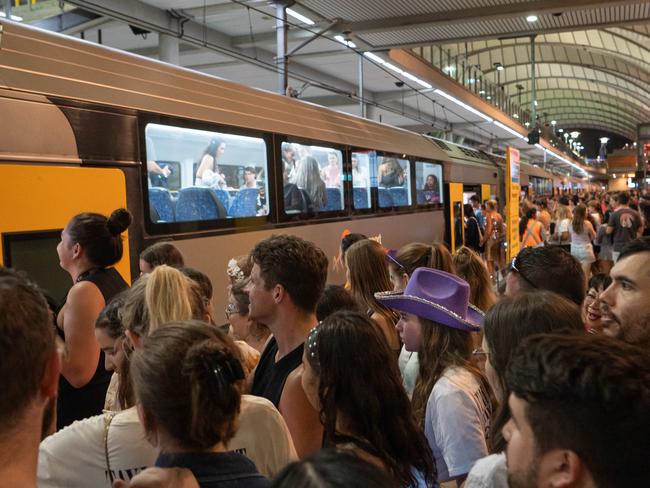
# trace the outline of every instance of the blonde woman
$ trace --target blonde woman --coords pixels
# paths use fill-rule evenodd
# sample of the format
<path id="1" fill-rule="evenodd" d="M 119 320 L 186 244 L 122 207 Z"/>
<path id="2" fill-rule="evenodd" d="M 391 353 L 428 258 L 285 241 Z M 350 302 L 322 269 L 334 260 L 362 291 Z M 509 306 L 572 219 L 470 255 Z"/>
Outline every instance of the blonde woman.
<path id="1" fill-rule="evenodd" d="M 453 258 L 453 262 L 456 274 L 460 277 L 467 281 L 470 287 L 470 303 L 482 311 L 487 312 L 496 302 L 496 296 L 490 281 L 487 268 L 480 256 L 470 248 L 463 246 L 454 253 Z"/>

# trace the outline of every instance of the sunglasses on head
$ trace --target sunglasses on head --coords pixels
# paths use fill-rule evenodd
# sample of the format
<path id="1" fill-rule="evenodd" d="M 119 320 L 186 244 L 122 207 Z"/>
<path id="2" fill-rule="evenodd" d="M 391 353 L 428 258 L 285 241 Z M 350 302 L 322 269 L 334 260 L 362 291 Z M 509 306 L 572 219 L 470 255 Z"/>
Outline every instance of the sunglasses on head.
<path id="1" fill-rule="evenodd" d="M 517 272 L 520 277 L 532 287 L 536 289 L 539 288 L 532 281 L 521 272 L 518 266 L 519 265 L 518 256 L 518 255 L 513 258 L 513 259 L 510 266 L 510 270 L 513 271 Z"/>

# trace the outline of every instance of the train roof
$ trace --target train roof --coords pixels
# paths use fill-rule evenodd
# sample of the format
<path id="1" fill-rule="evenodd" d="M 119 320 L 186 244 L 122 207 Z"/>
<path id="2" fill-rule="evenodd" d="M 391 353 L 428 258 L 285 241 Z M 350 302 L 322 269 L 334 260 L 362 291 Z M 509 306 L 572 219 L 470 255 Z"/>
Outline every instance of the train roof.
<path id="1" fill-rule="evenodd" d="M 0 87 L 50 97 L 55 97 L 258 130 L 399 154 L 403 152 L 428 159 L 447 160 L 446 153 L 427 137 L 415 133 L 262 90 L 249 87 L 206 74 L 196 72 L 151 59 L 73 38 L 7 21 L 0 21 Z"/>

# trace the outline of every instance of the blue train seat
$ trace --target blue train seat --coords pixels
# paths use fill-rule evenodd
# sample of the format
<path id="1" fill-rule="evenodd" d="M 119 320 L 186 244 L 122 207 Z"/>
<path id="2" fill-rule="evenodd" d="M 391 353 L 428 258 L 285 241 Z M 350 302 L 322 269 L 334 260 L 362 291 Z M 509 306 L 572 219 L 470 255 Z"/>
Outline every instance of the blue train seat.
<path id="1" fill-rule="evenodd" d="M 404 187 L 392 187 L 389 189 L 393 202 L 393 206 L 409 206 L 408 195 L 408 189 Z"/>
<path id="2" fill-rule="evenodd" d="M 154 208 L 158 217 L 158 222 L 174 222 L 175 220 L 174 201 L 172 200 L 170 192 L 166 188 L 158 187 L 151 187 L 148 189 L 149 193 L 149 205 Z"/>
<path id="3" fill-rule="evenodd" d="M 217 197 L 227 211 L 229 210 L 231 202 L 231 199 L 229 194 L 227 190 L 221 189 L 213 189 Z"/>
<path id="4" fill-rule="evenodd" d="M 424 191 L 424 190 L 419 189 L 417 190 L 416 191 L 416 198 L 417 204 L 426 204 L 426 197 Z"/>
<path id="5" fill-rule="evenodd" d="M 229 210 L 229 216 L 234 218 L 239 217 L 246 217 L 255 216 L 257 213 L 257 199 L 260 191 L 256 188 L 241 188 L 233 201 Z"/>
<path id="6" fill-rule="evenodd" d="M 325 205 L 321 207 L 320 211 L 334 211 L 342 209 L 341 197 L 341 193 L 340 189 L 334 187 L 330 188 L 326 188 L 327 194 L 327 201 Z"/>
<path id="7" fill-rule="evenodd" d="M 176 206 L 176 221 L 188 221 L 211 220 L 227 217 L 227 213 L 223 205 L 219 200 L 211 188 L 197 187 L 188 187 L 180 190 Z"/>
<path id="8" fill-rule="evenodd" d="M 393 206 L 393 202 L 391 194 L 388 188 L 378 188 L 378 195 L 379 207 L 384 208 Z"/>
<path id="9" fill-rule="evenodd" d="M 353 189 L 353 204 L 355 209 L 366 209 L 370 208 L 370 204 L 368 198 L 368 193 L 366 187 L 357 187 Z"/>

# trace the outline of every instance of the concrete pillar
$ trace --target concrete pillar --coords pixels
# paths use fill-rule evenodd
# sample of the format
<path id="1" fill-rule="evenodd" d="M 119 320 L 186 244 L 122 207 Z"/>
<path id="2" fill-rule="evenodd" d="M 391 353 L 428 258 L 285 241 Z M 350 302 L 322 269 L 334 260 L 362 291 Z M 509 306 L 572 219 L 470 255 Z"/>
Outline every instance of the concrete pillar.
<path id="1" fill-rule="evenodd" d="M 159 58 L 160 60 L 171 64 L 178 65 L 180 64 L 179 46 L 179 38 L 174 36 L 170 36 L 165 34 L 159 34 Z"/>

